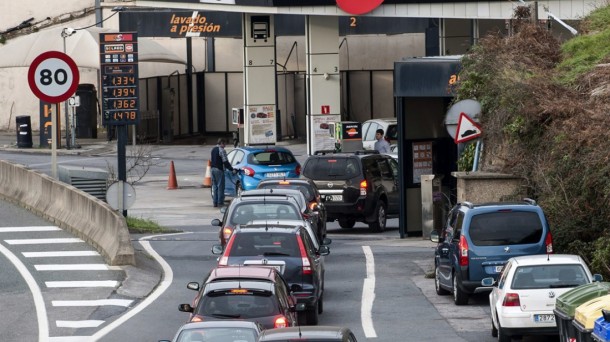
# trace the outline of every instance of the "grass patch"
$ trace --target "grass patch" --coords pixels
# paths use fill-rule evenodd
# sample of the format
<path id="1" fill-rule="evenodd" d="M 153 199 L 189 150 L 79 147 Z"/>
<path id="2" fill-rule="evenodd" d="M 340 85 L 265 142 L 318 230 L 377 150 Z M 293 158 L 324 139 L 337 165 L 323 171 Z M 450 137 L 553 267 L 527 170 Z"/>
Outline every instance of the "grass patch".
<path id="1" fill-rule="evenodd" d="M 161 226 L 156 222 L 149 219 L 138 218 L 129 216 L 126 217 L 126 222 L 130 233 L 173 233 L 178 231 L 170 229 L 164 228 L 166 227 Z"/>

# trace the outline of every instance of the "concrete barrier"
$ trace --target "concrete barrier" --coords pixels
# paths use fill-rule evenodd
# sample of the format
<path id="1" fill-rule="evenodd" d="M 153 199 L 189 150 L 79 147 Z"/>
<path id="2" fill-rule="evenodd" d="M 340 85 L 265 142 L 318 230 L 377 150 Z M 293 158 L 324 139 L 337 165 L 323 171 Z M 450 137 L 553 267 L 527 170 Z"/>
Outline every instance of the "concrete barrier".
<path id="1" fill-rule="evenodd" d="M 0 197 L 20 205 L 52 222 L 82 239 L 95 248 L 106 260 L 109 265 L 135 265 L 134 251 L 125 219 L 111 208 L 108 204 L 72 186 L 54 179 L 47 175 L 28 169 L 24 166 L 0 160 Z"/>

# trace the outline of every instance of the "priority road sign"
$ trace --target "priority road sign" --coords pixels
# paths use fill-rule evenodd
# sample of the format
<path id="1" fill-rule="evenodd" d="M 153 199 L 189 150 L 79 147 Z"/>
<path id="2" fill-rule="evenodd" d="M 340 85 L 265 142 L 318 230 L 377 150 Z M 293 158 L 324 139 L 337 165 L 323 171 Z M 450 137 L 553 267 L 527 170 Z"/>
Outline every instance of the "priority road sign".
<path id="1" fill-rule="evenodd" d="M 79 83 L 79 72 L 76 63 L 67 55 L 58 51 L 47 51 L 36 57 L 30 66 L 28 72 L 28 82 L 31 90 L 38 98 L 48 103 L 59 103 L 65 101 L 75 93 Z"/>
<path id="2" fill-rule="evenodd" d="M 456 144 L 465 142 L 479 137 L 482 133 L 480 125 L 477 123 L 466 114 L 462 112 L 460 115 L 458 122 L 456 133 L 454 140 Z"/>

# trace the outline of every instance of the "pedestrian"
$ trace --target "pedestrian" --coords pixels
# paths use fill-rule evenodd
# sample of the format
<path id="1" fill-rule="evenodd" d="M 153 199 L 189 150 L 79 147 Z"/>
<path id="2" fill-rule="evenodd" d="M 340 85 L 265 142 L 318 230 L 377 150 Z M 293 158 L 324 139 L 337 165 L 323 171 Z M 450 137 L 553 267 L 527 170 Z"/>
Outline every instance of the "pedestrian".
<path id="1" fill-rule="evenodd" d="M 377 140 L 374 145 L 374 149 L 380 153 L 390 153 L 390 146 L 389 142 L 385 139 L 384 134 L 384 130 L 382 129 L 377 129 L 376 132 L 376 140 Z"/>
<path id="2" fill-rule="evenodd" d="M 228 161 L 227 154 L 224 148 L 226 144 L 226 140 L 223 138 L 219 138 L 216 146 L 212 149 L 210 161 L 211 164 L 212 192 L 213 207 L 219 207 L 224 205 L 225 177 L 224 173 L 226 169 L 234 173 L 234 169 Z"/>

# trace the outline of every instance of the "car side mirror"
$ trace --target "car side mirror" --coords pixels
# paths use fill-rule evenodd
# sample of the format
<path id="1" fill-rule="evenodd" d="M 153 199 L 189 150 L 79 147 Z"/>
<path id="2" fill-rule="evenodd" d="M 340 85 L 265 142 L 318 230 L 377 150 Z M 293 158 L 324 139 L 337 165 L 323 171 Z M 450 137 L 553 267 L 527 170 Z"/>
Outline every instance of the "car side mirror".
<path id="1" fill-rule="evenodd" d="M 330 254 L 330 250 L 328 246 L 326 245 L 321 245 L 319 248 L 319 254 L 324 256 Z"/>
<path id="2" fill-rule="evenodd" d="M 211 225 L 214 226 L 221 226 L 222 224 L 220 220 L 218 219 L 214 219 L 211 221 Z"/>
<path id="3" fill-rule="evenodd" d="M 433 230 L 430 235 L 430 240 L 433 242 L 438 243 L 442 242 L 443 239 L 440 236 L 438 231 L 434 230 Z"/>
<path id="4" fill-rule="evenodd" d="M 198 291 L 200 289 L 199 284 L 200 283 L 194 282 L 190 282 L 188 283 L 187 284 L 187 288 L 191 290 Z"/>
<path id="5" fill-rule="evenodd" d="M 332 239 L 328 238 L 323 238 L 322 245 L 330 245 L 332 243 Z"/>
<path id="6" fill-rule="evenodd" d="M 495 279 L 492 277 L 486 277 L 488 278 L 483 278 L 481 281 L 482 286 L 488 287 L 496 285 L 495 284 Z"/>
<path id="7" fill-rule="evenodd" d="M 217 255 L 221 255 L 223 252 L 223 246 L 221 245 L 213 245 L 211 249 L 212 253 L 212 254 Z"/>
<path id="8" fill-rule="evenodd" d="M 602 282 L 603 280 L 603 276 L 600 274 L 594 274 L 593 277 L 593 282 Z"/>
<path id="9" fill-rule="evenodd" d="M 180 304 L 178 310 L 182 312 L 192 312 L 194 311 L 193 306 L 192 308 L 190 304 Z"/>
<path id="10" fill-rule="evenodd" d="M 305 303 L 299 303 L 294 306 L 292 311 L 295 312 L 304 312 L 306 309 Z"/>

